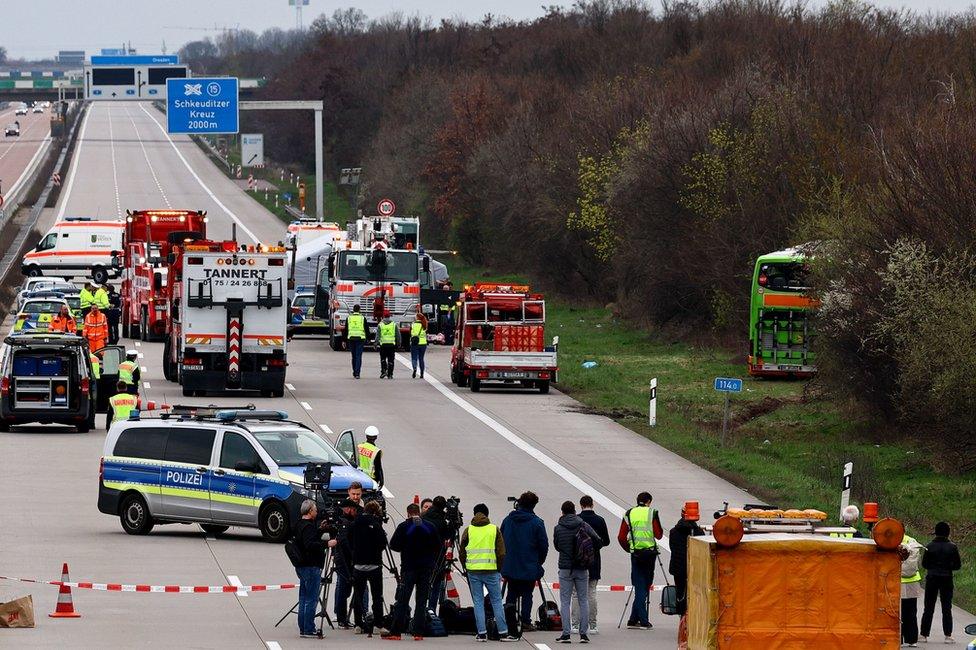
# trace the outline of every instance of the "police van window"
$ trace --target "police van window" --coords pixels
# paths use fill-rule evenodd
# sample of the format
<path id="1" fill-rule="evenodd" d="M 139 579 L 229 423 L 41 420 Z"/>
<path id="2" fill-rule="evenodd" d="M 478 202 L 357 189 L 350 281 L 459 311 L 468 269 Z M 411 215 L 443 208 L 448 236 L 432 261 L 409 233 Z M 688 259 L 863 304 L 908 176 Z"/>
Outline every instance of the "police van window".
<path id="1" fill-rule="evenodd" d="M 211 461 L 213 444 L 216 431 L 199 429 L 179 428 L 174 428 L 170 432 L 167 442 L 164 457 L 164 461 L 195 464 L 200 465 L 209 465 Z"/>
<path id="2" fill-rule="evenodd" d="M 40 251 L 49 249 L 54 247 L 56 244 L 57 233 L 49 233 L 46 237 L 39 242 L 35 250 Z"/>
<path id="3" fill-rule="evenodd" d="M 220 458 L 220 467 L 234 470 L 238 463 L 242 462 L 262 469 L 261 473 L 268 473 L 258 454 L 249 441 L 239 434 L 231 432 L 224 432 Z"/>
<path id="4" fill-rule="evenodd" d="M 122 432 L 115 446 L 114 452 L 115 456 L 158 460 L 162 458 L 167 437 L 168 429 L 156 428 L 133 428 Z"/>

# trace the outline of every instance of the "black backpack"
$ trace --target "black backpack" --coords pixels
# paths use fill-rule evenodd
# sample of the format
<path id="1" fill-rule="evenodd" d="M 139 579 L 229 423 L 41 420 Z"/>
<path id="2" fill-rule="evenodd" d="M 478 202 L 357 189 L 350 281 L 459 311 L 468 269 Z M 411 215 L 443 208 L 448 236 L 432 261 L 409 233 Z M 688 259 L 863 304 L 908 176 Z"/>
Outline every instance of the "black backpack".
<path id="1" fill-rule="evenodd" d="M 587 531 L 587 527 L 585 523 L 577 529 L 575 537 L 575 544 L 573 566 L 583 569 L 589 569 L 595 561 L 595 548 L 591 537 Z"/>
<path id="2" fill-rule="evenodd" d="M 295 533 L 293 532 L 292 536 L 285 542 L 284 547 L 285 552 L 288 558 L 294 567 L 298 568 L 305 565 L 304 551 L 301 546 Z"/>

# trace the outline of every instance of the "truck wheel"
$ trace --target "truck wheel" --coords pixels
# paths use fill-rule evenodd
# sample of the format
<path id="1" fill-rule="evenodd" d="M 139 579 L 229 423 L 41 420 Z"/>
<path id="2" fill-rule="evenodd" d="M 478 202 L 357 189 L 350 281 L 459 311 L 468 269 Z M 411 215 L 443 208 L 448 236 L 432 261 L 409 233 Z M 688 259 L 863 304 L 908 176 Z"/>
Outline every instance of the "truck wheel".
<path id="1" fill-rule="evenodd" d="M 470 377 L 470 388 L 471 392 L 480 392 L 481 388 L 481 380 L 476 377 Z"/>
<path id="2" fill-rule="evenodd" d="M 92 270 L 92 277 L 93 281 L 97 284 L 104 284 L 108 282 L 109 276 L 108 271 L 102 267 L 94 267 Z"/>
<path id="3" fill-rule="evenodd" d="M 139 337 L 141 341 L 149 341 L 148 322 L 148 312 L 146 308 L 141 309 L 141 317 L 139 325 Z"/>
<path id="4" fill-rule="evenodd" d="M 8 422 L 4 421 L 0 421 L 0 432 L 5 433 L 9 432 L 10 430 L 10 425 Z"/>
<path id="5" fill-rule="evenodd" d="M 42 272 L 40 268 L 36 265 L 28 266 L 25 271 L 25 275 L 29 277 L 38 277 L 42 276 Z"/>
<path id="6" fill-rule="evenodd" d="M 162 359 L 162 366 L 164 377 L 167 381 L 173 381 L 170 359 L 170 340 L 168 337 L 164 343 Z"/>
<path id="7" fill-rule="evenodd" d="M 548 394 L 550 389 L 550 380 L 540 380 L 537 384 L 540 394 Z"/>
<path id="8" fill-rule="evenodd" d="M 182 391 L 183 396 L 186 397 L 192 397 L 195 395 L 195 391 L 186 387 L 187 386 L 183 386 Z"/>
<path id="9" fill-rule="evenodd" d="M 212 535 L 216 537 L 222 534 L 228 530 L 230 526 L 211 524 L 201 524 L 201 528 L 207 533 Z"/>
<path id="10" fill-rule="evenodd" d="M 463 388 L 468 385 L 469 376 L 465 375 L 463 369 L 459 368 L 458 371 L 458 381 L 457 383 L 458 387 Z"/>
<path id="11" fill-rule="evenodd" d="M 284 507 L 278 503 L 270 503 L 261 512 L 259 516 L 259 524 L 261 532 L 267 541 L 274 543 L 282 543 L 286 541 L 290 533 L 289 517 Z"/>
<path id="12" fill-rule="evenodd" d="M 451 382 L 455 384 L 455 385 L 459 385 L 458 374 L 457 368 L 452 365 L 450 375 Z"/>
<path id="13" fill-rule="evenodd" d="M 149 533 L 154 526 L 154 522 L 147 505 L 143 497 L 137 494 L 131 494 L 124 499 L 120 508 L 120 516 L 121 524 L 126 533 L 133 535 L 144 535 Z"/>

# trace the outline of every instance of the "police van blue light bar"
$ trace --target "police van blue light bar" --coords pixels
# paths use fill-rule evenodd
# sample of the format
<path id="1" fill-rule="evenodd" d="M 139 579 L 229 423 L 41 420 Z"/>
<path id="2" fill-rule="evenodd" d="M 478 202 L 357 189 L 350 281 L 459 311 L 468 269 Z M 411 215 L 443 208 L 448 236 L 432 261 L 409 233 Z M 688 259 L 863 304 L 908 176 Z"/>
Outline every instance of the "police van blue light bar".
<path id="1" fill-rule="evenodd" d="M 222 421 L 249 420 L 253 419 L 260 420 L 286 420 L 288 417 L 288 413 L 280 410 L 249 410 L 221 410 L 216 412 L 216 418 Z"/>

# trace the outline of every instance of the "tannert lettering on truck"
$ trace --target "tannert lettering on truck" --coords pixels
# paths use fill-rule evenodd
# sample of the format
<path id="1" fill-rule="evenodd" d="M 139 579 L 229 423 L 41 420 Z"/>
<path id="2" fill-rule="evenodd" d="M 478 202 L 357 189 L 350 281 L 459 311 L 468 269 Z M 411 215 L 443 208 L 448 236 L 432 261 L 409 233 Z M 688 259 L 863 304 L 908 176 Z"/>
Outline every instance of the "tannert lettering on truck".
<path id="1" fill-rule="evenodd" d="M 172 483 L 190 485 L 202 485 L 202 475 L 192 472 L 166 471 L 166 483 Z"/>
<path id="2" fill-rule="evenodd" d="M 238 269 L 226 268 L 224 269 L 204 269 L 207 278 L 225 278 L 248 279 L 264 279 L 268 269 Z"/>

